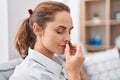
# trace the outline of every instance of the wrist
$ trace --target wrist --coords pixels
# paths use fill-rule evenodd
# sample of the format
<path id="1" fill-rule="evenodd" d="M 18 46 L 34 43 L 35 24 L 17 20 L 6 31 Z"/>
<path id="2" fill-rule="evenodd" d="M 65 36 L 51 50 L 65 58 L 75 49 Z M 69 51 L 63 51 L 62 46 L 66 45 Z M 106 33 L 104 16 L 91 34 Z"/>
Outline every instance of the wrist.
<path id="1" fill-rule="evenodd" d="M 69 80 L 81 80 L 80 73 L 81 72 L 69 72 L 68 74 Z"/>

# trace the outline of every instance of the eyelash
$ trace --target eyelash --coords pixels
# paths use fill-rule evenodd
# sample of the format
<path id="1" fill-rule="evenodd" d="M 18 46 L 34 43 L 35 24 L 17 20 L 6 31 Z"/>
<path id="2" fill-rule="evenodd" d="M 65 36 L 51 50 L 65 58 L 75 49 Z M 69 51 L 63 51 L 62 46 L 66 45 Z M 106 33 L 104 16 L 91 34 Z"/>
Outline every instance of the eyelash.
<path id="1" fill-rule="evenodd" d="M 63 32 L 58 31 L 55 31 L 59 34 L 62 34 L 64 32 L 62 31 Z M 71 34 L 71 31 L 68 33 Z"/>
<path id="2" fill-rule="evenodd" d="M 63 32 L 64 31 L 60 32 L 61 31 L 55 31 L 59 34 L 62 34 Z"/>

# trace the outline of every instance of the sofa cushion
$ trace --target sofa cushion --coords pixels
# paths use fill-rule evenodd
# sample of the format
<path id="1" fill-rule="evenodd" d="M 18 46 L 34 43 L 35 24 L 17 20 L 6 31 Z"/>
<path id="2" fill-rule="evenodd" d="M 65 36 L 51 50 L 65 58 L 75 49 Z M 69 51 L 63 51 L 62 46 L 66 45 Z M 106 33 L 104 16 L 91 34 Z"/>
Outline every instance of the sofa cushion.
<path id="1" fill-rule="evenodd" d="M 8 62 L 1 64 L 0 65 L 0 80 L 8 80 L 9 78 L 12 74 L 16 66 L 20 64 L 22 61 L 22 59 L 20 58 L 18 59 L 12 60 Z"/>
<path id="2" fill-rule="evenodd" d="M 120 80 L 120 64 L 119 53 L 117 48 L 114 48 L 106 51 L 98 52 L 94 53 L 96 54 L 90 55 L 86 55 L 86 59 L 84 63 L 84 67 L 87 74 L 89 78 L 89 80 Z"/>

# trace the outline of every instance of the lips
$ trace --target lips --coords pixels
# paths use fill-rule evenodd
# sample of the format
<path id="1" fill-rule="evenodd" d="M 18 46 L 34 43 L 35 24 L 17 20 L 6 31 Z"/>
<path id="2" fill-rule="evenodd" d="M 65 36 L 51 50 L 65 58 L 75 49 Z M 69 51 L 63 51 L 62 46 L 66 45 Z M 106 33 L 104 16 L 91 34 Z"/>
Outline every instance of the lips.
<path id="1" fill-rule="evenodd" d="M 63 48 L 66 48 L 66 45 L 59 45 Z"/>

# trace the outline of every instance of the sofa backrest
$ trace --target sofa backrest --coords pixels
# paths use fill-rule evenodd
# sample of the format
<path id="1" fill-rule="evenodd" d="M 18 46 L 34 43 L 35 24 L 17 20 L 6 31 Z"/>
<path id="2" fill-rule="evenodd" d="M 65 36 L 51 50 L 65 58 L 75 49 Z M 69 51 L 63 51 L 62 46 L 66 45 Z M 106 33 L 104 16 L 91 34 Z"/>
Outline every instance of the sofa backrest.
<path id="1" fill-rule="evenodd" d="M 20 58 L 16 59 L 15 59 L 5 63 L 1 64 L 0 65 L 0 80 L 9 80 L 9 78 L 12 74 L 16 66 L 20 64 L 22 61 L 22 59 Z"/>

